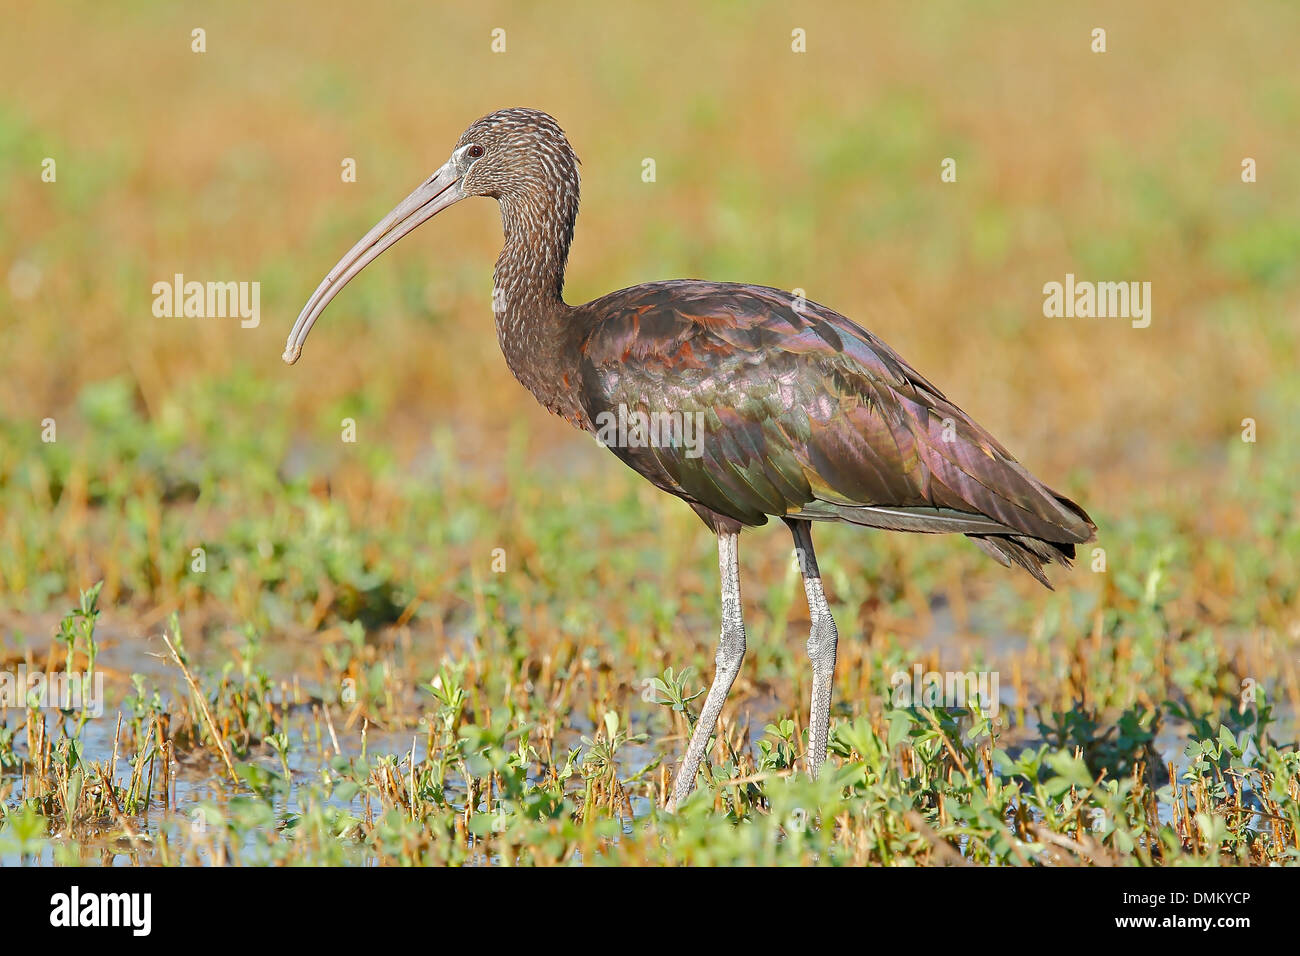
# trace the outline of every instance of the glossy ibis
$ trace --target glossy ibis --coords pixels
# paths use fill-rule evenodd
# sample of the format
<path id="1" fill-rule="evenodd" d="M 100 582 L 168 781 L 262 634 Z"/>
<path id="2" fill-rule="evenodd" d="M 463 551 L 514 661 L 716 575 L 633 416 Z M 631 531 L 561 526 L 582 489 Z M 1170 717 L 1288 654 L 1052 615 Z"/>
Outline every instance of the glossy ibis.
<path id="1" fill-rule="evenodd" d="M 615 416 L 638 423 L 607 446 L 653 485 L 686 501 L 718 537 L 722 613 L 715 675 L 676 777 L 670 808 L 690 793 L 726 696 L 746 653 L 736 550 L 739 531 L 779 516 L 793 533 L 812 621 L 807 648 L 814 675 L 806 766 L 815 775 L 826 756 L 837 632 L 823 591 L 810 533 L 812 521 L 836 521 L 899 531 L 964 534 L 1003 566 L 1018 565 L 1050 588 L 1043 564 L 1069 564 L 1077 544 L 1092 540 L 1096 528 L 1082 508 L 1038 481 L 993 438 L 876 336 L 828 308 L 770 287 L 694 280 L 653 282 L 624 289 L 575 307 L 562 299 L 565 267 L 579 205 L 578 160 L 555 119 L 533 109 L 505 109 L 477 120 L 461 135 L 448 161 L 376 225 L 336 264 L 306 303 L 288 338 L 283 360 L 294 364 L 315 321 L 342 287 L 389 247 L 442 210 L 469 196 L 489 196 L 499 202 L 506 242 L 495 266 L 493 308 L 499 343 L 511 372 L 546 408 L 594 435 Z M 681 425 L 699 423 L 698 442 L 685 442 Z M 650 418 L 676 424 L 660 430 L 643 427 Z"/>

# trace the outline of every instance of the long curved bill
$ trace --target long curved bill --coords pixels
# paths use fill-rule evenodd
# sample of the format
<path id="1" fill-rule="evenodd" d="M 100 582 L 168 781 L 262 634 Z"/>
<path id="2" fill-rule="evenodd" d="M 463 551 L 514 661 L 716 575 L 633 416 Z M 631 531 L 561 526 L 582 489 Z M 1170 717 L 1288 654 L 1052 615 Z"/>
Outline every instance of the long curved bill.
<path id="1" fill-rule="evenodd" d="M 459 181 L 460 175 L 453 160 L 449 161 L 415 190 L 366 234 L 329 272 L 304 306 L 289 335 L 282 358 L 288 364 L 293 365 L 300 356 L 305 340 L 316 320 L 342 288 L 368 265 L 394 244 L 436 214 L 464 197 Z"/>

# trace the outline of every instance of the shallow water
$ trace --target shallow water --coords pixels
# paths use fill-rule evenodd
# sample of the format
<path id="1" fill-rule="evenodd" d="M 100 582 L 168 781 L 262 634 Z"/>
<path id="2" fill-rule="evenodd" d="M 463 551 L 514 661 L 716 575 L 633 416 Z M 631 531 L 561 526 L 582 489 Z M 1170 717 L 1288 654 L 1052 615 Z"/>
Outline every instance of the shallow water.
<path id="1" fill-rule="evenodd" d="M 131 689 L 130 674 L 139 673 L 162 692 L 166 708 L 188 692 L 177 668 L 167 656 L 159 624 L 141 626 L 105 615 L 96 630 L 101 649 L 96 666 L 106 674 L 106 704 L 103 716 L 88 721 L 81 735 L 86 761 L 106 761 L 112 756 L 119 703 Z M 171 788 L 176 801 L 170 809 L 163 806 L 160 782 L 156 782 L 150 809 L 131 821 L 141 835 L 156 835 L 163 825 L 194 828 L 201 804 L 226 809 L 235 793 L 220 762 L 203 755 L 200 760 L 178 755 Z M 938 601 L 932 609 L 929 632 L 909 641 L 919 656 L 936 649 L 953 662 L 976 654 L 989 668 L 1003 668 L 1029 644 L 1027 635 L 979 636 L 977 649 L 968 646 L 971 631 L 961 634 L 947 606 Z M 276 799 L 275 816 L 280 823 L 301 810 L 299 782 L 318 778 L 334 755 L 328 737 L 322 738 L 327 751 L 315 746 L 316 722 L 311 705 L 296 705 L 287 721 L 293 740 L 288 759 L 293 785 L 287 797 Z M 327 696 L 314 678 L 325 673 L 319 640 L 312 634 L 266 641 L 256 663 L 268 673 L 295 681 L 302 697 Z M 392 753 L 408 771 L 413 751 L 416 765 L 426 759 L 426 730 L 422 727 L 389 729 L 367 726 L 347 728 L 335 717 L 338 747 L 343 757 Z M 632 708 L 630 733 L 650 735 L 646 744 L 626 743 L 615 756 L 620 775 L 626 778 L 657 758 L 674 761 L 682 742 L 655 740 L 664 720 L 658 709 L 646 703 Z M 40 668 L 58 619 L 52 617 L 0 620 L 6 636 L 2 653 L 10 668 L 31 646 L 35 665 Z M 234 659 L 244 640 L 241 634 L 222 632 L 205 640 L 187 639 L 197 679 L 207 688 L 223 663 Z M 1012 753 L 1041 742 L 1031 712 L 1026 713 L 1027 726 L 1016 725 L 1011 718 L 1022 703 L 1010 681 L 999 682 L 998 697 L 1004 721 L 1000 744 Z M 777 694 L 761 691 L 740 702 L 734 717 L 746 728 L 751 746 L 764 735 L 764 726 L 789 710 Z M 1181 773 L 1187 765 L 1188 726 L 1166 719 L 1154 743 L 1162 759 Z M 436 654 L 409 641 L 393 656 L 408 673 L 426 675 L 437 670 Z M 137 854 L 125 840 L 86 843 L 105 865 L 130 865 Z M 558 755 L 595 729 L 575 710 L 569 727 L 554 744 Z M 237 761 L 253 762 L 280 773 L 279 755 L 263 742 Z M 0 865 L 53 862 L 54 852 L 48 848 L 35 857 L 0 853 Z M 365 812 L 365 797 L 325 800 L 329 805 L 359 817 Z M 463 810 L 464 782 L 449 770 L 446 786 L 453 804 Z M 649 815 L 655 809 L 645 795 L 630 796 L 635 820 Z M 0 721 L 13 728 L 25 720 L 25 710 L 0 710 Z M 1275 733 L 1295 730 L 1295 714 L 1280 711 Z M 474 647 L 473 632 L 449 632 L 448 641 Z M 212 848 L 197 838 L 192 845 L 204 862 L 214 862 Z M 256 845 L 256 831 L 243 831 L 244 850 Z M 6 770 L 0 782 L 13 788 L 18 776 Z M 364 865 L 377 859 L 359 850 L 354 861 Z M 59 714 L 47 711 L 47 726 L 54 730 Z M 1161 819 L 1168 823 L 1171 810 L 1162 804 Z M 118 833 L 118 828 L 105 820 L 105 832 Z"/>

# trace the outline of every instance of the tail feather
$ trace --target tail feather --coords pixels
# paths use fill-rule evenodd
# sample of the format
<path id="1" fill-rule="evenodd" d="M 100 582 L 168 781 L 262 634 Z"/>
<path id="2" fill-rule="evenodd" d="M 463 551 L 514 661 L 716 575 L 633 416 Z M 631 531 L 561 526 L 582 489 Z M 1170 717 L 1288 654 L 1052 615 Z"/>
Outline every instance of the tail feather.
<path id="1" fill-rule="evenodd" d="M 1069 568 L 1076 554 L 1075 543 L 1086 543 L 1095 539 L 1096 526 L 1081 507 L 1069 499 L 1059 495 L 1054 495 L 1059 502 L 1077 515 L 1083 526 L 1068 541 L 1053 541 L 1021 534 L 968 535 L 981 550 L 1005 567 L 1015 565 L 1024 569 L 1047 588 L 1054 590 L 1043 569 L 1043 565 L 1055 563 Z"/>
<path id="2" fill-rule="evenodd" d="M 1024 536 L 994 536 L 970 535 L 971 540 L 988 555 L 1005 567 L 1018 566 L 1029 572 L 1033 577 L 1049 589 L 1054 589 L 1042 568 L 1045 563 L 1058 563 L 1068 567 L 1074 555 L 1074 546 L 1051 543 Z"/>

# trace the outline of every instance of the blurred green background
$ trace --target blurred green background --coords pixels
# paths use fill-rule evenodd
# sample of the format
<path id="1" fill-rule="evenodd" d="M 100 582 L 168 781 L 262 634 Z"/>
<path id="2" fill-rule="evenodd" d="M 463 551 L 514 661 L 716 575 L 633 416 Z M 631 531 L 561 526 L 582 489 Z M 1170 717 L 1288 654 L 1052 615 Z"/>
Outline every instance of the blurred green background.
<path id="1" fill-rule="evenodd" d="M 548 475 L 553 496 L 604 486 L 667 521 L 680 505 L 636 490 L 592 442 L 542 411 L 512 380 L 497 352 L 488 296 L 500 225 L 488 201 L 465 203 L 389 253 L 330 308 L 299 367 L 280 365 L 281 342 L 306 296 L 342 251 L 444 158 L 467 122 L 502 105 L 533 105 L 556 115 L 584 160 L 584 197 L 567 289 L 572 302 L 639 281 L 691 275 L 799 288 L 879 333 L 1042 475 L 1104 518 L 1179 506 L 1206 539 L 1294 515 L 1285 495 L 1272 515 L 1225 493 L 1225 480 L 1264 481 L 1229 464 L 1263 457 L 1260 474 L 1280 474 L 1296 462 L 1300 259 L 1300 90 L 1293 64 L 1300 10 L 1286 3 L 1254 3 L 1247 14 L 1210 3 L 1098 4 L 1085 11 L 1022 2 L 925 4 L 666 4 L 640 10 L 599 4 L 351 5 L 7 4 L 0 58 L 0 300 L 5 522 L 0 535 L 0 604 L 31 607 L 104 576 L 107 598 L 184 605 L 186 534 L 235 519 L 206 511 L 223 486 L 229 507 L 280 480 L 330 481 L 334 500 L 401 514 L 402 495 L 383 495 L 384 475 L 419 475 L 441 440 L 450 470 L 497 506 L 511 495 L 507 462 Z M 1151 281 L 1154 320 L 1143 330 L 1121 319 L 1044 319 L 1042 286 L 1070 272 L 1082 279 Z M 244 330 L 236 319 L 155 318 L 150 287 L 178 273 L 193 279 L 261 282 L 261 325 Z M 339 444 L 342 417 L 358 419 L 358 445 Z M 199 517 L 151 499 L 149 491 L 195 504 Z M 38 441 L 45 417 L 59 426 L 55 446 Z M 958 182 L 939 181 L 944 157 L 957 159 Z M 1258 183 L 1241 182 L 1242 158 L 1257 160 Z M 1108 52 L 1092 53 L 1091 30 L 1106 28 Z M 1257 421 L 1257 445 L 1240 441 L 1244 418 Z M 57 160 L 57 183 L 41 182 L 43 158 Z M 356 159 L 357 183 L 341 181 L 343 159 Z M 206 30 L 206 53 L 191 52 L 193 28 Z M 791 51 L 792 29 L 806 31 L 806 53 Z M 656 182 L 641 179 L 643 158 L 656 160 Z M 505 30 L 505 53 L 491 51 L 494 29 Z"/>

